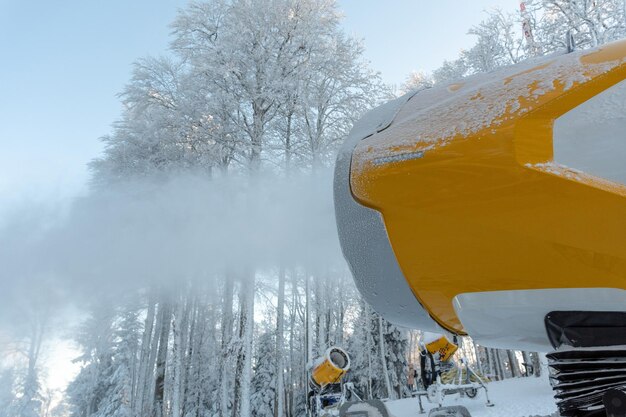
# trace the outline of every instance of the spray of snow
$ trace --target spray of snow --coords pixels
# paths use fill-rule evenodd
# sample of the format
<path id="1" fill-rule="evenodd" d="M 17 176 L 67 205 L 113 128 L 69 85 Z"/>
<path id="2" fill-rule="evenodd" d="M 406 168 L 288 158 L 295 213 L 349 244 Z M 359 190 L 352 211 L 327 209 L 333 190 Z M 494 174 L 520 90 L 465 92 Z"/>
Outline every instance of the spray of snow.
<path id="1" fill-rule="evenodd" d="M 79 198 L 66 211 L 44 208 L 25 210 L 16 209 L 0 230 L 0 317 L 8 323 L 26 302 L 61 304 L 76 300 L 120 294 L 149 284 L 174 285 L 188 279 L 204 280 L 242 268 L 268 268 L 278 265 L 311 267 L 341 260 L 333 214 L 331 175 L 325 172 L 315 176 L 300 176 L 290 179 L 267 177 L 257 179 L 239 178 L 209 180 L 193 176 L 180 177 L 164 183 L 135 182 Z"/>

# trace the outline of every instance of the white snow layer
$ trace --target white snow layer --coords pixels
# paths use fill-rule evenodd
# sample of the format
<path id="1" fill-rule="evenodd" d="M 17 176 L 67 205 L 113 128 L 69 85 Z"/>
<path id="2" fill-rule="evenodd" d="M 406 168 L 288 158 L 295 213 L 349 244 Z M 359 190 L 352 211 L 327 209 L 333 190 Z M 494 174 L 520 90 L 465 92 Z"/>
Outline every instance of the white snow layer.
<path id="1" fill-rule="evenodd" d="M 496 405 L 489 408 L 485 406 L 485 395 L 483 390 L 479 390 L 479 394 L 475 399 L 460 398 L 458 394 L 450 395 L 444 399 L 443 406 L 461 405 L 466 407 L 473 417 L 515 417 L 548 416 L 556 412 L 557 410 L 553 396 L 553 392 L 546 376 L 539 378 L 532 377 L 511 379 L 487 384 L 490 399 Z M 417 397 L 387 402 L 386 404 L 390 413 L 394 417 L 420 417 Z M 437 407 L 437 405 L 431 404 L 423 397 L 422 402 L 426 413 L 422 415 L 427 416 L 430 409 Z"/>
<path id="2" fill-rule="evenodd" d="M 361 146 L 366 147 L 372 158 L 388 158 L 400 152 L 405 153 L 408 148 L 423 150 L 424 146 L 432 145 L 439 146 L 445 145 L 446 141 L 458 135 L 465 136 L 491 126 L 495 127 L 506 122 L 506 113 L 523 114 L 531 109 L 522 103 L 531 103 L 547 93 L 553 91 L 560 83 L 566 91 L 573 86 L 610 70 L 621 64 L 621 60 L 601 64 L 579 65 L 579 59 L 589 52 L 587 50 L 558 57 L 554 55 L 526 62 L 489 73 L 472 76 L 460 81 L 452 91 L 445 85 L 422 91 L 405 105 L 396 118 L 392 128 L 364 140 Z"/>

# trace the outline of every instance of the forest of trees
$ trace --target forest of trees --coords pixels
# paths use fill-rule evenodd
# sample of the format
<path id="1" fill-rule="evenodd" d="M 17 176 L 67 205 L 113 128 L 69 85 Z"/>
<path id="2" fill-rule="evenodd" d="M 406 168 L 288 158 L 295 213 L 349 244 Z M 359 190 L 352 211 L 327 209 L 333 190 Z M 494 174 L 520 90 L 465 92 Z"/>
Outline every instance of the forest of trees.
<path id="1" fill-rule="evenodd" d="M 397 327 L 377 315 L 359 296 L 340 254 L 323 263 L 295 263 L 289 260 L 269 266 L 241 263 L 203 277 L 178 277 L 168 282 L 144 286 L 114 297 L 100 296 L 86 307 L 86 318 L 73 336 L 80 349 L 80 371 L 59 400 L 44 385 L 45 362 L 40 354 L 48 334 L 49 314 L 45 310 L 28 318 L 28 329 L 12 347 L 22 357 L 0 370 L 0 417 L 207 417 L 297 417 L 305 415 L 307 363 L 332 345 L 343 346 L 353 358 L 349 378 L 365 398 L 401 398 L 407 395 L 408 363 L 419 363 L 417 350 L 422 333 Z M 362 112 L 395 96 L 396 88 L 385 85 L 364 59 L 362 43 L 342 32 L 340 12 L 333 0 L 213 0 L 190 3 L 172 23 L 171 48 L 161 57 L 143 57 L 134 64 L 132 77 L 120 95 L 124 111 L 105 141 L 105 152 L 91 163 L 92 175 L 91 194 L 131 181 L 163 182 L 188 172 L 215 181 L 228 177 L 242 178 L 244 199 L 246 187 L 255 187 L 252 179 L 263 174 L 283 178 L 318 175 L 332 165 L 336 150 Z M 528 0 L 524 12 L 487 11 L 485 20 L 468 32 L 476 38 L 475 46 L 430 74 L 410 73 L 400 92 L 444 82 L 571 47 L 588 48 L 623 37 L 626 32 L 624 1 L 618 0 Z M 523 376 L 525 362 L 539 370 L 540 354 L 484 348 L 464 338 L 461 353 L 481 372 L 495 379 Z M 525 37 L 521 27 L 531 28 Z"/>

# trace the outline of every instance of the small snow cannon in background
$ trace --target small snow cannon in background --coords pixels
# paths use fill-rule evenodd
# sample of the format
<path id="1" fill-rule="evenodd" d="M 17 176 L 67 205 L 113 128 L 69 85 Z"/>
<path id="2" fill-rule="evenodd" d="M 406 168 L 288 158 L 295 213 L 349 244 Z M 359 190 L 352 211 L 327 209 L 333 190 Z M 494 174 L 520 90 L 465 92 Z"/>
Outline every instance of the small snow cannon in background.
<path id="1" fill-rule="evenodd" d="M 452 342 L 444 335 L 435 335 L 425 342 L 424 348 L 432 355 L 438 355 L 438 359 L 442 362 L 448 361 L 454 354 L 458 349 L 458 345 Z"/>
<path id="2" fill-rule="evenodd" d="M 458 345 L 450 341 L 446 336 L 441 334 L 427 333 L 420 344 L 420 375 L 421 385 L 425 390 L 429 390 L 432 386 L 438 383 L 442 370 L 442 364 L 445 368 L 449 368 L 446 365 L 458 349 Z M 428 391 L 424 391 L 420 394 L 425 395 Z M 429 398 L 432 402 L 432 394 Z"/>
<path id="3" fill-rule="evenodd" d="M 444 412 L 448 408 L 442 406 L 446 395 L 457 394 L 471 398 L 476 398 L 480 389 L 484 390 L 487 408 L 494 405 L 490 400 L 486 384 L 487 380 L 472 369 L 465 358 L 461 358 L 458 365 L 451 360 L 458 348 L 455 337 L 453 343 L 444 334 L 432 334 L 424 335 L 423 343 L 420 348 L 420 359 L 421 379 L 423 390 L 416 390 L 411 394 L 417 397 L 421 414 L 423 410 L 421 397 L 425 396 L 430 402 L 438 405 L 437 412 Z M 458 409 L 452 408 L 449 414 L 454 416 Z"/>
<path id="4" fill-rule="evenodd" d="M 626 313 L 626 81 L 626 40 L 589 50 L 552 55 L 408 94 L 367 113 L 354 127 L 336 160 L 334 189 L 336 216 L 342 250 L 362 295 L 376 311 L 395 324 L 429 331 L 471 336 L 480 344 L 493 347 L 551 352 L 552 380 L 560 412 L 564 416 L 605 415 L 603 396 L 610 389 L 624 390 L 626 383 L 626 347 Z"/>
<path id="5" fill-rule="evenodd" d="M 307 400 L 307 415 L 313 417 L 329 417 L 333 416 L 348 417 L 389 417 L 387 409 L 380 400 L 370 400 L 364 401 L 358 396 L 352 383 L 342 383 L 343 378 L 350 368 L 350 359 L 348 354 L 342 349 L 338 347 L 330 347 L 323 356 L 315 360 L 308 366 L 309 374 L 309 392 Z"/>

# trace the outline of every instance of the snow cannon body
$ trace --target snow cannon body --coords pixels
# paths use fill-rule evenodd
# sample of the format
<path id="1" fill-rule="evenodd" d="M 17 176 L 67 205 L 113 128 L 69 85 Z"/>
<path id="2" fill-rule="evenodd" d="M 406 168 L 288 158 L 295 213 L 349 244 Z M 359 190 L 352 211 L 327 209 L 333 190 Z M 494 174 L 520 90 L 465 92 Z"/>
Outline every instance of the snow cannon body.
<path id="1" fill-rule="evenodd" d="M 406 95 L 369 112 L 354 127 L 338 156 L 335 172 L 335 208 L 341 246 L 361 294 L 376 311 L 395 324 L 439 333 L 468 334 L 484 346 L 543 351 L 563 345 L 626 345 L 626 155 L 626 41 L 621 41 L 591 50 L 544 57 Z M 599 97 L 600 108 L 578 112 Z M 559 129 L 569 132 L 557 140 L 554 133 Z M 615 116 L 605 124 L 607 111 Z M 592 123 L 584 127 L 585 117 Z"/>
<path id="2" fill-rule="evenodd" d="M 339 382 L 350 367 L 350 359 L 347 353 L 342 349 L 338 347 L 331 347 L 325 352 L 324 356 L 316 360 L 313 364 L 311 372 L 311 382 L 318 388 L 322 388 L 330 384 L 334 384 Z"/>
<path id="3" fill-rule="evenodd" d="M 437 335 L 423 342 L 425 343 L 424 347 L 432 356 L 436 355 L 438 360 L 442 362 L 448 361 L 454 354 L 458 350 L 458 346 L 450 341 L 445 335 Z"/>

